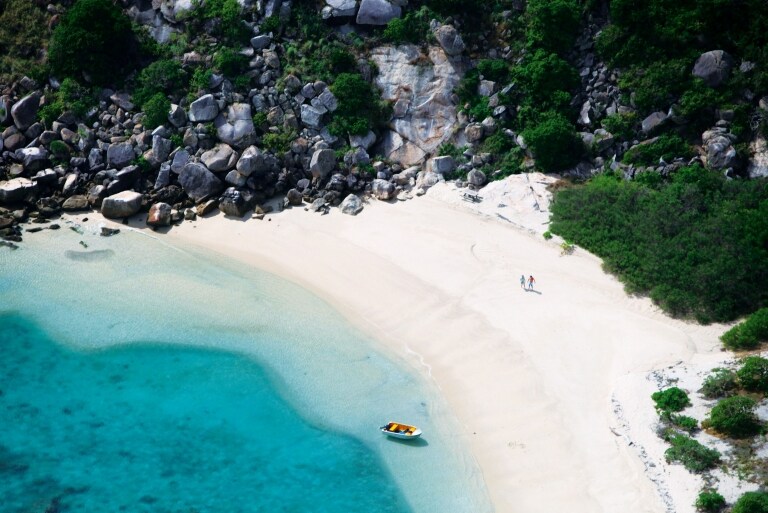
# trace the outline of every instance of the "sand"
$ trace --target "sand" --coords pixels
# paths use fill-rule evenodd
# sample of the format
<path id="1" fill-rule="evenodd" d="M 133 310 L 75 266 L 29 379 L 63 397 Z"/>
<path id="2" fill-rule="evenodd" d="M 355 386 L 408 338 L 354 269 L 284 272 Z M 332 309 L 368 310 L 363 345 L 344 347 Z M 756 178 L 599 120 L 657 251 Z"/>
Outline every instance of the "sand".
<path id="1" fill-rule="evenodd" d="M 717 354 L 722 326 L 703 327 L 667 318 L 646 299 L 627 297 L 620 282 L 602 271 L 600 259 L 580 249 L 563 257 L 557 240 L 545 241 L 541 234 L 547 227 L 549 196 L 544 187 L 554 179 L 540 175 L 520 175 L 483 189 L 481 204 L 464 203 L 454 186 L 441 183 L 424 196 L 395 204 L 371 200 L 356 218 L 334 209 L 327 215 L 307 212 L 300 207 L 246 221 L 229 219 L 219 214 L 172 228 L 165 237 L 173 244 L 206 248 L 289 279 L 317 293 L 382 344 L 382 348 L 402 358 L 439 387 L 463 429 L 458 434 L 479 464 L 497 512 L 567 511 L 571 513 L 693 511 L 689 478 L 665 480 L 649 474 L 645 448 L 632 441 L 628 424 L 644 432 L 653 431 L 649 393 L 642 386 L 649 371 L 704 354 Z M 535 276 L 535 291 L 524 291 L 518 282 L 521 274 Z M 654 446 L 652 454 L 663 454 L 663 443 L 649 436 L 643 443 Z M 622 383 L 621 408 L 617 408 L 615 389 Z M 626 383 L 640 383 L 634 395 Z"/>

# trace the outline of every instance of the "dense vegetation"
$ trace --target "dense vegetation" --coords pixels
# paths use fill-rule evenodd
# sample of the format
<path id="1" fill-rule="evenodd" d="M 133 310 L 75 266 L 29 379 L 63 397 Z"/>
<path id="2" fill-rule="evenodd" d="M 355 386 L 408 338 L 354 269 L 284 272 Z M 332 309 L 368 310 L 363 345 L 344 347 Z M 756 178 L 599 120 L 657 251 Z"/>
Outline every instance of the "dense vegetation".
<path id="1" fill-rule="evenodd" d="M 716 450 L 708 448 L 689 436 L 681 434 L 672 434 L 668 440 L 671 446 L 664 454 L 668 462 L 678 462 L 684 465 L 686 469 L 692 472 L 699 472 L 713 468 L 719 463 L 721 454 Z"/>
<path id="2" fill-rule="evenodd" d="M 725 501 L 724 497 L 714 490 L 706 490 L 699 494 L 695 503 L 696 510 L 706 513 L 717 513 L 725 507 Z"/>
<path id="3" fill-rule="evenodd" d="M 48 61 L 53 73 L 61 78 L 68 77 L 101 85 L 109 85 L 114 83 L 132 69 L 136 62 L 138 49 L 134 34 L 129 19 L 111 0 L 78 0 L 66 13 L 52 35 L 48 51 Z"/>
<path id="4" fill-rule="evenodd" d="M 743 438 L 753 436 L 761 431 L 761 425 L 754 411 L 757 405 L 754 399 L 743 396 L 733 396 L 721 400 L 711 410 L 709 420 L 705 423 L 710 427 L 723 434 L 733 438 Z"/>
<path id="5" fill-rule="evenodd" d="M 756 348 L 759 344 L 768 340 L 768 308 L 762 308 L 751 315 L 743 322 L 733 327 L 722 335 L 721 339 L 726 347 L 732 350 L 744 350 Z"/>
<path id="6" fill-rule="evenodd" d="M 552 231 L 602 256 L 607 269 L 618 274 L 630 293 L 648 293 L 653 300 L 673 315 L 695 317 L 702 321 L 727 321 L 753 311 L 768 302 L 768 225 L 768 184 L 763 181 L 733 181 L 697 166 L 682 168 L 667 181 L 654 173 L 642 173 L 633 181 L 627 181 L 611 173 L 604 174 L 583 185 L 562 190 L 556 196 L 552 208 Z"/>
<path id="7" fill-rule="evenodd" d="M 691 404 L 687 393 L 678 387 L 672 387 L 652 394 L 652 398 L 655 403 L 658 410 L 673 412 L 678 412 L 684 409 Z"/>
<path id="8" fill-rule="evenodd" d="M 768 513 L 768 493 L 764 492 L 745 492 L 734 505 L 730 513 Z"/>
<path id="9" fill-rule="evenodd" d="M 9 82 L 25 74 L 39 76 L 42 71 L 41 49 L 45 47 L 48 35 L 47 18 L 42 7 L 29 0 L 8 0 L 0 3 L 0 80 Z"/>

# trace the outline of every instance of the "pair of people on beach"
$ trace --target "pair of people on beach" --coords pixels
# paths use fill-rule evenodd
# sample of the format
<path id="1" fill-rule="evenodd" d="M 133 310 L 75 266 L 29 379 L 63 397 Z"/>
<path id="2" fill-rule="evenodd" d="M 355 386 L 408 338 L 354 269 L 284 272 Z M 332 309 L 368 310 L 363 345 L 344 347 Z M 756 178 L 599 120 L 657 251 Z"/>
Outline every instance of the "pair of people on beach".
<path id="1" fill-rule="evenodd" d="M 534 276 L 530 275 L 527 281 L 527 289 L 526 286 L 526 280 L 525 275 L 521 275 L 520 280 L 521 289 L 522 288 L 528 290 L 533 290 L 533 286 L 535 282 Z"/>

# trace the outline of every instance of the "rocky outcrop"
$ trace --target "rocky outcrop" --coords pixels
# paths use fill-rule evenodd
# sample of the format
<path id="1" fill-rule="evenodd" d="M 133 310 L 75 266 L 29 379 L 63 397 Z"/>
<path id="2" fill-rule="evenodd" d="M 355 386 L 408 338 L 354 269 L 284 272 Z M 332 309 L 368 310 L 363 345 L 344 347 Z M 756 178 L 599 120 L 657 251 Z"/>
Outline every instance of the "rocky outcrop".
<path id="1" fill-rule="evenodd" d="M 218 144 L 212 149 L 202 154 L 201 159 L 202 163 L 212 172 L 218 172 L 227 171 L 234 168 L 238 160 L 238 155 L 229 145 L 222 143 Z"/>
<path id="2" fill-rule="evenodd" d="M 37 113 L 40 105 L 41 94 L 36 91 L 26 96 L 14 104 L 11 109 L 11 115 L 15 125 L 20 130 L 26 130 L 36 122 Z"/>
<path id="3" fill-rule="evenodd" d="M 213 121 L 219 113 L 219 107 L 217 102 L 213 95 L 208 94 L 199 98 L 190 104 L 189 114 L 188 117 L 191 122 L 204 122 Z"/>
<path id="4" fill-rule="evenodd" d="M 718 87 L 728 79 L 734 64 L 733 58 L 728 54 L 722 50 L 713 50 L 702 54 L 697 60 L 693 69 L 693 75 L 703 80 L 709 87 Z"/>
<path id="5" fill-rule="evenodd" d="M 361 0 L 361 2 L 356 20 L 357 24 L 364 25 L 385 25 L 393 19 L 401 16 L 402 11 L 399 0 Z"/>
<path id="6" fill-rule="evenodd" d="M 101 212 L 104 217 L 111 218 L 122 218 L 129 217 L 139 212 L 142 205 L 142 195 L 134 191 L 124 191 L 105 198 L 104 199 L 101 206 Z"/>
<path id="7" fill-rule="evenodd" d="M 172 206 L 166 203 L 160 202 L 154 204 L 150 207 L 146 223 L 150 226 L 169 226 L 171 223 Z"/>
<path id="8" fill-rule="evenodd" d="M 226 114 L 222 113 L 217 116 L 214 124 L 216 128 L 218 137 L 222 142 L 241 149 L 253 143 L 255 136 L 255 130 L 252 118 L 251 107 L 248 103 L 235 103 L 228 107 Z"/>
<path id="9" fill-rule="evenodd" d="M 768 143 L 764 136 L 758 136 L 750 143 L 749 148 L 751 156 L 750 162 L 747 168 L 747 173 L 750 178 L 768 178 Z"/>
<path id="10" fill-rule="evenodd" d="M 454 56 L 461 54 L 466 49 L 463 39 L 456 29 L 451 25 L 440 25 L 434 32 L 435 38 L 447 55 Z"/>
<path id="11" fill-rule="evenodd" d="M 371 57 L 380 71 L 375 83 L 382 92 L 382 98 L 395 104 L 396 115 L 389 124 L 390 130 L 383 135 L 380 150 L 388 159 L 406 165 L 420 163 L 440 145 L 450 139 L 457 124 L 457 112 L 453 91 L 462 77 L 464 66 L 460 60 L 449 58 L 443 49 L 436 47 L 429 48 L 429 56 L 422 55 L 417 47 L 412 45 L 404 45 L 396 47 L 386 46 L 373 49 Z"/>
<path id="12" fill-rule="evenodd" d="M 185 164 L 179 176 L 179 182 L 186 194 L 195 201 L 199 202 L 212 196 L 219 194 L 223 188 L 222 182 L 210 171 L 202 164 L 193 162 Z"/>
<path id="13" fill-rule="evenodd" d="M 37 183 L 26 178 L 16 178 L 6 181 L 0 183 L 0 204 L 5 204 L 24 201 L 27 198 L 37 192 L 38 187 Z"/>
<path id="14" fill-rule="evenodd" d="M 350 194 L 343 200 L 339 207 L 342 213 L 350 215 L 356 215 L 363 210 L 363 206 L 362 201 L 357 195 Z"/>
<path id="15" fill-rule="evenodd" d="M 737 139 L 734 135 L 729 133 L 725 128 L 716 127 L 705 132 L 702 136 L 703 146 L 705 153 L 706 165 L 713 169 L 725 169 L 734 167 L 737 163 L 737 153 L 733 144 Z"/>

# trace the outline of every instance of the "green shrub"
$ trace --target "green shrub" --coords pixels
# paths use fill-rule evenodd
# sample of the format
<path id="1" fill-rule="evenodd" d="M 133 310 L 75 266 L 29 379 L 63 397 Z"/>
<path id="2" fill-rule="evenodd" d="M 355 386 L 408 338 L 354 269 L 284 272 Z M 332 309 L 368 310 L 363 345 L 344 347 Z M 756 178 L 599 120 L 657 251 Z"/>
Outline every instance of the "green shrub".
<path id="1" fill-rule="evenodd" d="M 725 498 L 714 490 L 703 490 L 698 496 L 695 505 L 698 511 L 706 513 L 719 513 L 725 506 Z"/>
<path id="2" fill-rule="evenodd" d="M 157 93 L 145 102 L 142 108 L 144 112 L 144 117 L 143 121 L 146 128 L 153 129 L 166 123 L 171 106 L 170 100 L 162 93 Z"/>
<path id="3" fill-rule="evenodd" d="M 698 420 L 692 417 L 683 415 L 671 414 L 669 416 L 669 420 L 671 424 L 681 429 L 690 433 L 699 430 L 699 424 Z"/>
<path id="4" fill-rule="evenodd" d="M 640 111 L 646 113 L 655 110 L 666 110 L 675 100 L 681 94 L 692 84 L 691 65 L 688 59 L 679 59 L 677 60 L 664 60 L 653 63 L 645 67 L 636 66 L 631 68 L 620 77 L 619 84 L 622 90 L 627 93 L 632 93 L 633 102 Z"/>
<path id="5" fill-rule="evenodd" d="M 711 399 L 725 397 L 733 394 L 738 388 L 737 377 L 735 372 L 729 369 L 721 368 L 715 368 L 704 381 L 701 392 L 704 397 Z"/>
<path id="6" fill-rule="evenodd" d="M 38 115 L 48 127 L 62 114 L 67 111 L 71 112 L 78 118 L 83 118 L 91 107 L 95 106 L 97 102 L 96 95 L 94 91 L 83 86 L 73 79 L 67 78 L 62 81 L 58 90 L 47 95 L 47 103 L 40 110 Z"/>
<path id="7" fill-rule="evenodd" d="M 618 113 L 608 116 L 601 121 L 601 124 L 603 128 L 615 136 L 622 139 L 629 139 L 634 135 L 635 129 L 638 123 L 638 115 L 634 112 L 630 112 L 626 113 Z"/>
<path id="8" fill-rule="evenodd" d="M 691 404 L 687 393 L 678 387 L 673 387 L 653 393 L 651 397 L 655 403 L 658 410 L 673 412 L 681 411 Z"/>
<path id="9" fill-rule="evenodd" d="M 536 47 L 562 54 L 570 50 L 574 43 L 579 29 L 580 6 L 576 0 L 528 0 L 526 12 L 527 22 L 526 35 L 529 47 Z"/>
<path id="10" fill-rule="evenodd" d="M 49 148 L 55 159 L 59 161 L 64 161 L 69 159 L 70 155 L 70 148 L 64 141 L 56 140 L 52 141 Z"/>
<path id="11" fill-rule="evenodd" d="M 720 453 L 716 450 L 708 448 L 694 439 L 685 435 L 677 434 L 672 436 L 669 440 L 671 447 L 665 451 L 665 457 L 668 462 L 678 462 L 684 465 L 686 469 L 692 472 L 699 472 L 713 468 L 720 462 Z"/>
<path id="12" fill-rule="evenodd" d="M 262 33 L 277 33 L 281 25 L 279 16 L 273 15 L 266 18 L 262 21 L 260 25 L 260 29 Z"/>
<path id="13" fill-rule="evenodd" d="M 382 34 L 385 40 L 395 44 L 411 43 L 416 44 L 424 44 L 429 40 L 430 30 L 429 23 L 430 19 L 434 17 L 434 12 L 424 5 L 421 9 L 414 11 L 407 12 L 404 17 L 392 19 L 385 28 Z"/>
<path id="14" fill-rule="evenodd" d="M 333 116 L 329 129 L 334 135 L 344 136 L 348 134 L 355 135 L 364 135 L 373 127 L 383 121 L 384 114 L 377 94 L 369 83 L 365 81 L 359 73 L 341 73 L 330 87 L 338 102 L 338 107 Z"/>
<path id="15" fill-rule="evenodd" d="M 129 20 L 115 4 L 109 0 L 79 0 L 69 9 L 53 32 L 48 50 L 48 61 L 54 74 L 63 77 L 81 78 L 87 77 L 93 82 L 101 85 L 114 83 L 123 77 L 125 73 L 133 68 L 136 61 L 136 44 Z"/>
<path id="16" fill-rule="evenodd" d="M 444 143 L 439 146 L 437 153 L 440 156 L 450 156 L 456 160 L 460 159 L 464 159 L 464 150 L 450 143 Z"/>
<path id="17" fill-rule="evenodd" d="M 744 359 L 742 366 L 738 369 L 737 374 L 741 387 L 748 391 L 765 393 L 768 392 L 768 359 L 757 356 L 751 356 Z"/>
<path id="18" fill-rule="evenodd" d="M 756 402 L 750 398 L 742 396 L 733 396 L 721 400 L 711 410 L 708 425 L 717 431 L 734 438 L 743 438 L 755 435 L 760 431 L 761 427 L 760 423 L 754 411 L 756 406 Z"/>
<path id="19" fill-rule="evenodd" d="M 752 180 L 727 180 L 719 173 L 696 166 L 684 167 L 656 186 L 625 180 L 612 173 L 598 175 L 586 184 L 557 191 L 551 206 L 552 218 L 550 230 L 601 257 L 607 270 L 618 275 L 630 293 L 650 294 L 654 301 L 671 315 L 695 317 L 702 322 L 728 321 L 766 305 L 768 286 L 768 269 L 765 265 L 768 242 L 768 182 Z"/>
<path id="20" fill-rule="evenodd" d="M 190 95 L 196 98 L 199 93 L 206 90 L 210 87 L 211 79 L 213 73 L 211 69 L 205 68 L 197 68 L 192 75 L 188 86 Z"/>
<path id="21" fill-rule="evenodd" d="M 560 171 L 577 163 L 585 151 L 581 140 L 576 134 L 574 126 L 566 119 L 558 113 L 546 116 L 543 121 L 535 127 L 527 129 L 522 134 L 526 143 L 535 156 L 537 166 L 545 172 L 553 172 Z"/>
<path id="22" fill-rule="evenodd" d="M 151 63 L 140 72 L 137 79 L 136 87 L 132 96 L 133 101 L 138 105 L 142 105 L 152 97 L 158 93 L 170 94 L 180 89 L 187 81 L 186 74 L 178 61 L 171 59 L 163 59 Z"/>
<path id="23" fill-rule="evenodd" d="M 768 308 L 762 308 L 751 315 L 744 321 L 730 329 L 721 336 L 721 340 L 724 344 L 726 348 L 733 350 L 742 350 L 753 349 L 759 346 L 759 344 L 768 340 Z"/>
<path id="24" fill-rule="evenodd" d="M 725 102 L 722 92 L 716 90 L 705 85 L 701 79 L 695 79 L 690 88 L 681 95 L 679 103 L 675 111 L 678 114 L 683 116 L 693 123 L 694 126 L 700 129 L 708 128 L 714 121 L 714 113 L 716 108 Z"/>
<path id="25" fill-rule="evenodd" d="M 549 53 L 540 49 L 525 58 L 521 64 L 513 70 L 514 77 L 521 87 L 524 96 L 529 97 L 532 102 L 549 104 L 557 92 L 563 91 L 567 93 L 579 85 L 579 79 L 576 70 L 563 59 L 554 53 Z M 540 106 L 539 110 L 545 110 L 545 106 Z"/>
<path id="26" fill-rule="evenodd" d="M 0 4 L 0 80 L 7 84 L 24 75 L 38 75 L 41 67 L 41 49 L 46 47 L 48 37 L 47 18 L 44 11 L 39 4 L 28 0 L 8 0 Z"/>
<path id="27" fill-rule="evenodd" d="M 218 71 L 229 78 L 235 78 L 248 69 L 248 58 L 233 49 L 224 47 L 215 53 L 213 59 L 213 66 Z"/>
<path id="28" fill-rule="evenodd" d="M 478 62 L 477 68 L 481 75 L 487 80 L 504 83 L 509 79 L 510 73 L 509 67 L 506 61 L 502 59 L 483 59 Z"/>
<path id="29" fill-rule="evenodd" d="M 552 239 L 553 236 L 552 233 L 548 230 L 543 233 L 544 240 L 548 240 Z"/>
<path id="30" fill-rule="evenodd" d="M 193 8 L 189 14 L 188 28 L 197 31 L 205 21 L 213 21 L 213 34 L 223 39 L 226 43 L 234 45 L 247 43 L 251 34 L 250 28 L 243 23 L 242 8 L 237 0 L 193 0 Z M 196 22 L 193 27 L 192 22 Z"/>
<path id="31" fill-rule="evenodd" d="M 768 493 L 764 492 L 746 492 L 737 500 L 730 513 L 768 513 Z"/>
<path id="32" fill-rule="evenodd" d="M 280 131 L 276 132 L 270 132 L 265 134 L 262 141 L 264 148 L 276 154 L 282 154 L 290 150 L 291 143 L 297 136 L 296 132 L 292 131 Z"/>
<path id="33" fill-rule="evenodd" d="M 661 157 L 669 163 L 675 158 L 680 157 L 687 159 L 694 155 L 691 148 L 680 136 L 666 134 L 660 136 L 651 142 L 637 145 L 631 148 L 625 154 L 623 158 L 624 163 L 645 166 L 650 166 L 657 165 Z"/>
<path id="34" fill-rule="evenodd" d="M 516 146 L 515 141 L 509 136 L 502 132 L 497 132 L 484 139 L 482 147 L 482 151 L 498 155 L 502 154 L 510 150 Z"/>

